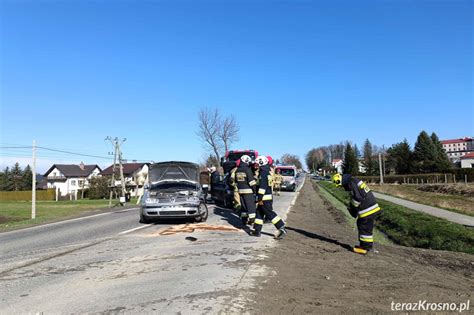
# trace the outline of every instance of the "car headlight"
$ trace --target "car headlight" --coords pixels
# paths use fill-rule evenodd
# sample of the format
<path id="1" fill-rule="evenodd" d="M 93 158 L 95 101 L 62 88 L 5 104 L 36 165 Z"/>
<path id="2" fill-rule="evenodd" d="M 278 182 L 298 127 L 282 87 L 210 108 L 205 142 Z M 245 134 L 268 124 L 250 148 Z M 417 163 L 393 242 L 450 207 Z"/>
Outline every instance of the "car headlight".
<path id="1" fill-rule="evenodd" d="M 187 200 L 189 202 L 199 202 L 199 198 L 197 197 L 188 197 Z"/>

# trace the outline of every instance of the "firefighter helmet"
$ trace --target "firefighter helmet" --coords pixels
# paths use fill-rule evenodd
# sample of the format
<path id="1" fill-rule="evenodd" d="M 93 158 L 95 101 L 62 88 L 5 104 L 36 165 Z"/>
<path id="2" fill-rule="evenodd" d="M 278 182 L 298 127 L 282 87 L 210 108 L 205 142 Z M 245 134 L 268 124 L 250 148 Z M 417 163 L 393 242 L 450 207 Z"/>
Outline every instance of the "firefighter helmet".
<path id="1" fill-rule="evenodd" d="M 258 156 L 256 160 L 256 161 L 259 166 L 263 166 L 268 164 L 269 162 L 267 158 L 268 157 L 262 156 Z"/>
<path id="2" fill-rule="evenodd" d="M 271 156 L 266 156 L 267 160 L 268 160 L 268 164 L 271 165 L 273 165 L 273 160 Z"/>
<path id="3" fill-rule="evenodd" d="M 248 164 L 252 161 L 251 160 L 250 156 L 246 155 L 242 155 L 241 158 L 241 162 Z"/>
<path id="4" fill-rule="evenodd" d="M 342 187 L 342 175 L 338 173 L 336 174 L 332 177 L 332 180 L 336 187 Z"/>

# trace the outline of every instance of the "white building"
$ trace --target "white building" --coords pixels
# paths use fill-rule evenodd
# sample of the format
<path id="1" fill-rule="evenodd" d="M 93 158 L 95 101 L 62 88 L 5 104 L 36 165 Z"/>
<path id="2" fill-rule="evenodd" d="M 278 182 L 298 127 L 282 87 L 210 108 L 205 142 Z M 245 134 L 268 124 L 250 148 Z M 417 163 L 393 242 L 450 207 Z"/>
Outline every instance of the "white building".
<path id="1" fill-rule="evenodd" d="M 79 165 L 69 164 L 55 164 L 43 175 L 47 182 L 47 188 L 54 188 L 59 190 L 61 196 L 66 196 L 69 194 L 75 195 L 79 191 L 89 187 L 89 180 L 93 177 L 98 176 L 101 171 L 100 167 L 97 165 L 85 165 L 81 162 Z"/>
<path id="2" fill-rule="evenodd" d="M 149 167 L 149 163 L 122 163 L 123 170 L 124 180 L 126 184 L 126 190 L 133 196 L 138 196 L 142 194 L 143 186 L 146 182 L 148 174 Z M 121 186 L 121 182 L 119 170 L 119 166 L 117 163 L 116 167 L 115 180 L 114 186 Z M 106 176 L 111 176 L 113 172 L 113 164 L 102 171 L 99 175 Z"/>
<path id="3" fill-rule="evenodd" d="M 331 165 L 335 168 L 338 173 L 342 174 L 343 170 L 343 160 L 341 159 L 333 159 L 331 163 Z"/>
<path id="4" fill-rule="evenodd" d="M 469 153 L 467 154 L 466 154 L 460 158 L 461 162 L 461 168 L 474 168 L 474 153 Z"/>
<path id="5" fill-rule="evenodd" d="M 474 153 L 474 139 L 469 137 L 465 137 L 465 138 L 446 140 L 441 141 L 443 148 L 447 154 L 449 159 L 453 162 L 458 162 L 461 158 L 463 156 L 470 153 Z"/>

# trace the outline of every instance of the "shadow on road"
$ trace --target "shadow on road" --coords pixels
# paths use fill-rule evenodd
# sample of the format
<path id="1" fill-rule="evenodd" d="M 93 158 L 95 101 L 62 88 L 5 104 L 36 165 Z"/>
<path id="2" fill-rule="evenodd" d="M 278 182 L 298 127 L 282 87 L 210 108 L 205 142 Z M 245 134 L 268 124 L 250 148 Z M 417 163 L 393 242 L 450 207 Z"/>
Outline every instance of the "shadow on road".
<path id="1" fill-rule="evenodd" d="M 352 252 L 352 246 L 349 245 L 330 238 L 325 237 L 314 233 L 299 229 L 298 228 L 286 227 L 287 230 L 293 231 L 303 235 L 310 238 L 316 239 L 329 243 L 337 245 L 347 250 Z"/>

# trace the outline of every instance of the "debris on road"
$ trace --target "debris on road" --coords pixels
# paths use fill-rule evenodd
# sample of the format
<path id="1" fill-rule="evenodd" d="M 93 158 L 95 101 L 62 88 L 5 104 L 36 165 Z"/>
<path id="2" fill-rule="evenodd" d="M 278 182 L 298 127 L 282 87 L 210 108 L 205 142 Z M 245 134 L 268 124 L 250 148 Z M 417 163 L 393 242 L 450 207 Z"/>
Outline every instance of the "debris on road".
<path id="1" fill-rule="evenodd" d="M 211 225 L 203 223 L 198 223 L 194 224 L 183 224 L 166 228 L 160 231 L 158 231 L 158 235 L 173 235 L 179 233 L 192 233 L 196 230 L 220 231 L 228 231 L 237 232 L 241 230 L 237 228 L 221 225 Z"/>

